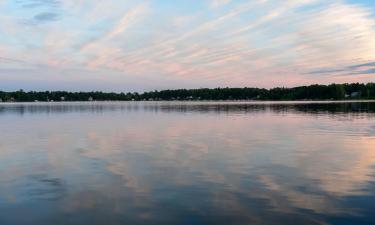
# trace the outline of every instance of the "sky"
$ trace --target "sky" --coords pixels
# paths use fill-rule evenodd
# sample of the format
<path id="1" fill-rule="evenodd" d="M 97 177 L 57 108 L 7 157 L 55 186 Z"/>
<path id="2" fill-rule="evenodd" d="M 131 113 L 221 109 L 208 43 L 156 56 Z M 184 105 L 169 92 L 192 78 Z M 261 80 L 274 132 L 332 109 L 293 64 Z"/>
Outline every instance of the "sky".
<path id="1" fill-rule="evenodd" d="M 214 87 L 262 87 L 269 88 L 277 86 L 287 87 L 319 83 L 375 82 L 375 0 L 369 0 L 172 0 L 0 0 L 0 90 L 58 90 L 87 91 L 91 90 L 114 91 L 145 91 L 159 89 Z"/>

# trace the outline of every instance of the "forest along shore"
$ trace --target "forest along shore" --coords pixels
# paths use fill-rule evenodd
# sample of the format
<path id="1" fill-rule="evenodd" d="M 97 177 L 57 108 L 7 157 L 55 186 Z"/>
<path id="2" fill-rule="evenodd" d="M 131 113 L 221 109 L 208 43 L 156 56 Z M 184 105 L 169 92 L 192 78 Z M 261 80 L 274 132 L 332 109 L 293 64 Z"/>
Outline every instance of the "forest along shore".
<path id="1" fill-rule="evenodd" d="M 85 92 L 51 91 L 27 91 L 21 90 L 10 92 L 0 91 L 0 102 L 23 102 L 78 101 L 148 101 L 199 100 L 266 100 L 277 101 L 300 100 L 362 100 L 375 99 L 375 83 L 359 84 L 361 83 L 354 83 L 350 84 L 341 84 L 319 85 L 302 86 L 290 88 L 280 87 L 270 89 L 260 88 L 251 88 L 247 87 L 241 88 L 219 88 L 181 89 L 154 91 L 140 93 L 136 92 L 123 92 L 119 93 L 113 92 L 103 92 L 99 91 Z"/>

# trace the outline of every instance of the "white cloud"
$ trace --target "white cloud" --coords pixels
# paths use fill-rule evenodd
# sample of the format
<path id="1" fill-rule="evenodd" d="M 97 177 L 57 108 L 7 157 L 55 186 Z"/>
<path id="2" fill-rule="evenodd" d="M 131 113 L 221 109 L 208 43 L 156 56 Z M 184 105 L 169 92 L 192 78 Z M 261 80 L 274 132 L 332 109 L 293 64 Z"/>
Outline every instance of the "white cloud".
<path id="1" fill-rule="evenodd" d="M 146 4 L 142 3 L 127 11 L 120 19 L 119 19 L 113 27 L 99 37 L 96 38 L 85 43 L 83 47 L 81 49 L 87 50 L 88 49 L 94 47 L 102 42 L 108 41 L 111 39 L 124 33 L 126 29 L 140 21 L 142 17 L 146 14 L 148 8 Z"/>
<path id="2" fill-rule="evenodd" d="M 210 6 L 213 8 L 216 8 L 227 4 L 231 2 L 231 0 L 211 0 Z"/>
<path id="3" fill-rule="evenodd" d="M 131 1 L 99 1 L 94 4 L 90 1 L 82 0 L 75 4 L 71 0 L 62 2 L 61 20 L 42 26 L 28 26 L 21 23 L 15 13 L 0 7 L 1 30 L 3 34 L 0 46 L 8 46 L 0 51 L 3 57 L 22 60 L 31 65 L 46 65 L 67 68 L 120 71 L 125 81 L 128 76 L 154 76 L 161 79 L 166 77 L 180 80 L 182 85 L 187 81 L 192 81 L 235 86 L 258 86 L 293 85 L 322 82 L 344 82 L 355 79 L 335 71 L 353 65 L 375 61 L 375 20 L 370 10 L 362 6 L 347 4 L 343 1 L 299 0 L 261 0 L 244 2 L 212 1 L 210 6 L 222 6 L 222 10 L 213 10 L 208 13 L 193 10 L 178 14 L 179 2 L 168 6 L 177 10 L 172 12 L 157 7 L 149 2 L 137 4 Z M 372 74 L 364 74 L 357 77 L 358 81 L 369 81 Z M 320 74 L 316 72 L 321 70 L 332 71 L 332 74 Z"/>
<path id="4" fill-rule="evenodd" d="M 119 20 L 118 24 L 114 27 L 106 34 L 106 38 L 110 39 L 120 34 L 126 30 L 130 25 L 134 24 L 139 17 L 146 12 L 147 8 L 148 7 L 144 4 L 141 4 L 136 7 L 128 12 Z"/>

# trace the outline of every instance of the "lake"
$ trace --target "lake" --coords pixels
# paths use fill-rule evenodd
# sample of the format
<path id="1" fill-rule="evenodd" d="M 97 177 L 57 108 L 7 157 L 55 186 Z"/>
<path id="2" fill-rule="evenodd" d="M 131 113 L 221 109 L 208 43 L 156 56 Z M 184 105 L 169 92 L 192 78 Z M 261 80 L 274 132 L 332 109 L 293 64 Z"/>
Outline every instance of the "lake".
<path id="1" fill-rule="evenodd" d="M 161 224 L 165 225 L 188 224 L 208 225 L 277 224 L 348 224 L 352 225 L 375 224 L 375 103 L 371 102 L 183 102 L 103 102 L 67 103 L 0 103 L 0 225 L 68 225 L 125 225 Z"/>

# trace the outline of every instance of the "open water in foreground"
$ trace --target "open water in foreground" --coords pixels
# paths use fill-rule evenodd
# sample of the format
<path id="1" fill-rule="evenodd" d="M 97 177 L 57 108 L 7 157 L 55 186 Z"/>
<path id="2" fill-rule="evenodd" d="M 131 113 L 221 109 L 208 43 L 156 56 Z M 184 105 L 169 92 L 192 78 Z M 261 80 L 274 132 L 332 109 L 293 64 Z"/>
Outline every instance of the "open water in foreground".
<path id="1" fill-rule="evenodd" d="M 264 102 L 257 103 L 243 102 L 96 102 L 90 103 L 26 103 L 0 104 L 0 225 L 131 225 L 158 224 L 167 225 L 190 224 L 206 225 L 279 224 L 348 224 L 352 225 L 375 224 L 375 102 L 347 103 L 323 102 L 319 103 L 303 102 L 286 103 Z"/>

